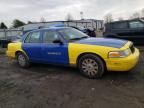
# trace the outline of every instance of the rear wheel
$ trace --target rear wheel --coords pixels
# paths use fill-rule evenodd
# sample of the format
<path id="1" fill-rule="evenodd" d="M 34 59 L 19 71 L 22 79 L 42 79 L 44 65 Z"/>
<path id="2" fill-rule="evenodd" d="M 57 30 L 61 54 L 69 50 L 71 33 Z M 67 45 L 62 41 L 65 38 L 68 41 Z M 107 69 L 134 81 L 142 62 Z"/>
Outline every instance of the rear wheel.
<path id="1" fill-rule="evenodd" d="M 25 54 L 21 53 L 19 53 L 15 56 L 17 56 L 17 62 L 20 67 L 26 68 L 30 66 L 30 63 L 28 59 Z"/>
<path id="2" fill-rule="evenodd" d="M 78 66 L 78 67 L 81 73 L 85 76 L 89 78 L 98 78 L 102 77 L 103 73 L 104 75 L 104 69 L 105 71 L 104 67 L 105 67 L 103 62 L 98 56 L 91 54 L 87 54 L 83 56 L 79 59 Z"/>

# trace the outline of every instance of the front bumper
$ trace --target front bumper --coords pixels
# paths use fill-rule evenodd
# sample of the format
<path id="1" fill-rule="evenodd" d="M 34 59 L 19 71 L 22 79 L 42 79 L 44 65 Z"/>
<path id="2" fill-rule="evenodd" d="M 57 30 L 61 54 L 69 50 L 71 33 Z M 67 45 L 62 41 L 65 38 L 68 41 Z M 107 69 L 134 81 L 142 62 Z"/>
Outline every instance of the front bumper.
<path id="1" fill-rule="evenodd" d="M 107 69 L 109 71 L 128 71 L 135 67 L 135 66 L 137 63 L 139 59 L 139 55 L 140 55 L 139 51 L 136 47 L 135 50 L 135 52 L 127 57 L 123 58 L 109 58 L 105 60 Z"/>

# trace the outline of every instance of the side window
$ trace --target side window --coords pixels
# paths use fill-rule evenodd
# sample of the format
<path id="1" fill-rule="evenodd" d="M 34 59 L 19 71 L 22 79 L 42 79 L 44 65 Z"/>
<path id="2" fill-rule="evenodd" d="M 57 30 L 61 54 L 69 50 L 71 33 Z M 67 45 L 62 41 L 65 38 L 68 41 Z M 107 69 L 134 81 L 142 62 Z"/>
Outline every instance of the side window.
<path id="1" fill-rule="evenodd" d="M 113 23 L 112 26 L 113 29 L 124 29 L 128 28 L 128 23 L 126 22 L 120 22 L 116 23 Z"/>
<path id="2" fill-rule="evenodd" d="M 25 43 L 39 43 L 40 41 L 40 32 L 32 32 L 34 33 L 30 33 L 27 37 L 25 41 Z"/>
<path id="3" fill-rule="evenodd" d="M 58 40 L 59 38 L 58 34 L 54 31 L 45 31 L 43 37 L 43 43 L 53 43 L 54 40 Z"/>
<path id="4" fill-rule="evenodd" d="M 28 34 L 25 40 L 25 43 L 29 43 L 31 34 L 32 33 Z"/>
<path id="5" fill-rule="evenodd" d="M 133 22 L 129 22 L 130 29 L 131 28 L 143 28 L 144 26 L 144 24 L 139 21 L 131 21 Z"/>

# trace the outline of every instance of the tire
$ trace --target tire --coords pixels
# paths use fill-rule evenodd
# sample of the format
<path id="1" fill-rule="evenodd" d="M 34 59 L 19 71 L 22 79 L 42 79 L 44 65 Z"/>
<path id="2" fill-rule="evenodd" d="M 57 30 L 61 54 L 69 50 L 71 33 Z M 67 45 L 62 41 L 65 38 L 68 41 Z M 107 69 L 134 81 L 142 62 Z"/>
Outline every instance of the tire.
<path id="1" fill-rule="evenodd" d="M 24 68 L 28 68 L 30 65 L 30 63 L 28 59 L 25 54 L 21 53 L 18 53 L 16 56 L 17 60 L 17 64 L 21 67 Z"/>
<path id="2" fill-rule="evenodd" d="M 101 58 L 95 55 L 91 54 L 87 54 L 83 56 L 79 59 L 78 63 L 78 67 L 81 73 L 85 76 L 91 79 L 100 78 L 101 78 L 104 73 L 105 69 L 105 65 L 101 59 Z"/>

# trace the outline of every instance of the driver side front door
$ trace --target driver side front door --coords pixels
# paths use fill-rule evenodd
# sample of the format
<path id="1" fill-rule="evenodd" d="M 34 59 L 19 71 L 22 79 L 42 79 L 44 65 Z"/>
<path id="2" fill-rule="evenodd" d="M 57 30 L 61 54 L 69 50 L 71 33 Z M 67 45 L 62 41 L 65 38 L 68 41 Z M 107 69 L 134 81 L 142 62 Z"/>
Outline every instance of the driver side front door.
<path id="1" fill-rule="evenodd" d="M 53 41 L 58 40 L 62 42 L 62 40 L 59 34 L 54 30 L 45 30 L 47 31 L 43 31 L 43 36 L 42 51 L 42 58 L 44 62 L 52 64 L 67 65 L 69 64 L 68 51 L 68 44 L 63 42 L 64 43 L 56 43 Z"/>

